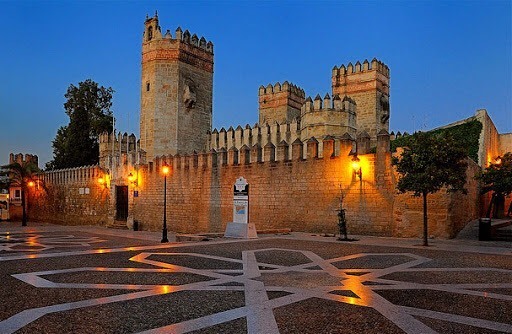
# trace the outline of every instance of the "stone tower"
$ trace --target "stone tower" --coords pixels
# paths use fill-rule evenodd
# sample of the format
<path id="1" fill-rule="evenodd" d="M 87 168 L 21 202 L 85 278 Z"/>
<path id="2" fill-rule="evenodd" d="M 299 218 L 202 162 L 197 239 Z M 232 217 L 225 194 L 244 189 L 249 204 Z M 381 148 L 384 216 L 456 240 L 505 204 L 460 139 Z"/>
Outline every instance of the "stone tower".
<path id="1" fill-rule="evenodd" d="M 286 80 L 283 84 L 277 83 L 273 86 L 270 84 L 265 88 L 264 86 L 260 86 L 258 94 L 259 96 L 259 124 L 271 124 L 276 122 L 280 124 L 285 123 L 289 123 L 301 116 L 301 108 L 305 100 L 305 92 L 301 88 L 289 83 Z"/>
<path id="2" fill-rule="evenodd" d="M 170 154 L 185 154 L 206 149 L 207 138 L 212 125 L 213 58 L 213 44 L 195 34 L 191 35 L 188 30 L 176 29 L 174 39 L 169 30 L 164 34 L 161 33 L 157 13 L 153 18 L 146 17 L 142 45 L 141 111 L 140 120 L 140 127 L 141 149 L 146 151 L 148 161 L 152 161 L 156 156 Z"/>
<path id="3" fill-rule="evenodd" d="M 370 135 L 372 143 L 376 145 L 376 138 L 378 133 L 382 130 L 389 131 L 390 104 L 389 103 L 389 82 L 390 78 L 388 66 L 374 58 L 370 64 L 367 59 L 362 64 L 358 61 L 354 66 L 350 62 L 346 68 L 344 64 L 339 68 L 335 66 L 332 72 L 332 95 L 348 96 L 354 100 L 357 106 L 357 123 L 358 133 L 365 131 Z"/>

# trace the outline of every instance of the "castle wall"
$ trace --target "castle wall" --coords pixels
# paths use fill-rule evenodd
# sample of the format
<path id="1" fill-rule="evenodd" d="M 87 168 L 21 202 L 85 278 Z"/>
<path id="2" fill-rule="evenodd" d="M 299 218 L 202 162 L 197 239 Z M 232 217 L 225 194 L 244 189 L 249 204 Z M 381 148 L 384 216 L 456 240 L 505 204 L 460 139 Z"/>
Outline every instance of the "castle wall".
<path id="1" fill-rule="evenodd" d="M 233 220 L 232 195 L 234 180 L 243 175 L 250 184 L 250 200 L 249 217 L 259 230 L 267 229 L 290 228 L 295 231 L 322 233 L 333 233 L 337 231 L 337 211 L 342 193 L 349 233 L 385 236 L 420 237 L 422 232 L 422 201 L 408 194 L 397 195 L 395 188 L 396 176 L 391 166 L 391 154 L 389 150 L 389 135 L 384 133 L 379 136 L 377 152 L 372 154 L 359 153 L 363 173 L 361 181 L 352 169 L 352 158 L 348 154 L 353 146 L 350 139 L 341 140 L 336 154 L 334 141 L 331 137 L 319 143 L 315 140 L 308 140 L 305 148 L 299 139 L 291 145 L 242 146 L 239 150 L 235 148 L 183 156 L 169 156 L 157 157 L 151 162 L 137 166 L 118 166 L 117 175 L 106 187 L 96 181 L 106 172 L 98 167 L 89 167 L 45 173 L 44 179 L 48 192 L 40 191 L 30 206 L 29 212 L 31 219 L 66 224 L 87 224 L 100 225 L 110 223 L 115 215 L 115 185 L 129 185 L 129 220 L 139 220 L 142 229 L 157 230 L 162 229 L 163 209 L 163 176 L 160 172 L 162 164 L 171 165 L 171 172 L 167 179 L 167 223 L 170 231 L 188 233 L 223 232 L 227 223 Z M 466 222 L 477 217 L 474 202 L 478 200 L 477 184 L 472 177 L 468 177 L 469 195 L 447 194 L 442 191 L 428 197 L 430 229 L 429 235 L 446 238 L 454 236 Z M 127 182 L 127 173 L 135 171 L 138 178 L 136 183 Z M 471 165 L 468 176 L 474 175 L 476 167 Z M 134 189 L 138 191 L 138 197 L 133 196 Z M 320 151 L 324 151 L 324 157 L 319 156 Z"/>
<path id="2" fill-rule="evenodd" d="M 480 216 L 479 207 L 480 196 L 478 183 L 475 178 L 480 168 L 477 164 L 468 158 L 467 182 L 465 187 L 469 194 L 455 193 L 449 193 L 442 189 L 438 192 L 427 196 L 429 236 L 448 238 L 453 238 L 470 221 Z M 410 192 L 403 194 L 397 194 L 395 200 L 393 208 L 393 214 L 394 228 L 393 235 L 399 237 L 419 237 L 419 235 L 423 220 L 423 201 L 422 197 L 413 197 Z"/>
<path id="3" fill-rule="evenodd" d="M 504 134 L 500 134 L 499 137 L 500 145 L 500 149 L 501 155 L 502 155 L 507 152 L 512 152 L 512 133 L 508 133 Z"/>
<path id="4" fill-rule="evenodd" d="M 365 176 L 362 182 L 354 176 L 350 157 L 318 158 L 315 154 L 318 150 L 317 144 L 307 148 L 310 156 L 302 160 L 302 143 L 296 143 L 294 148 L 301 160 L 284 161 L 278 152 L 273 153 L 280 161 L 262 161 L 264 156 L 271 156 L 272 147 L 253 147 L 250 151 L 246 146 L 239 151 L 236 159 L 230 158 L 233 152 L 211 152 L 190 157 L 166 157 L 155 160 L 155 164 L 142 170 L 142 183 L 148 185 L 147 192 L 135 200 L 134 219 L 141 221 L 146 228 L 161 229 L 163 210 L 163 176 L 158 172 L 163 163 L 172 165 L 172 172 L 168 179 L 167 222 L 170 230 L 181 232 L 224 232 L 226 223 L 232 221 L 232 196 L 234 180 L 243 175 L 250 184 L 250 221 L 256 224 L 257 229 L 270 229 L 288 227 L 298 231 L 335 233 L 340 192 L 345 196 L 344 202 L 351 233 L 392 235 L 391 217 L 392 197 L 392 174 L 375 170 L 375 156 L 371 154 L 360 156 L 365 165 Z M 333 141 L 328 149 L 332 151 Z M 232 164 L 237 159 L 239 164 Z"/>
<path id="5" fill-rule="evenodd" d="M 98 183 L 98 179 L 105 176 L 104 171 L 97 166 L 82 167 L 46 172 L 40 176 L 41 182 L 37 182 L 35 187 L 28 190 L 28 216 L 31 221 L 37 221 L 68 225 L 106 225 L 110 215 L 109 207 L 110 191 L 103 185 Z"/>

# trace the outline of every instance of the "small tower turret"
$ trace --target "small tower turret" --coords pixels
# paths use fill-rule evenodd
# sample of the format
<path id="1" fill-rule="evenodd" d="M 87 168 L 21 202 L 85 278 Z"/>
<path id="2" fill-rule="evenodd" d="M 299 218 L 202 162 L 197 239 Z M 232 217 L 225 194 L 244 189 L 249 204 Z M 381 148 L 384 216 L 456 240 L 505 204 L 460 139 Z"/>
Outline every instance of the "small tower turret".
<path id="1" fill-rule="evenodd" d="M 358 131 L 367 131 L 371 138 L 372 144 L 376 144 L 377 134 L 382 130 L 389 131 L 389 116 L 390 112 L 389 101 L 389 89 L 390 75 L 388 66 L 374 58 L 371 63 L 366 60 L 361 64 L 358 60 L 354 66 L 351 62 L 346 66 L 334 67 L 332 73 L 332 94 L 342 96 L 346 95 L 353 99 L 357 105 L 357 123 Z"/>
<path id="2" fill-rule="evenodd" d="M 301 108 L 305 100 L 305 94 L 304 90 L 297 86 L 285 81 L 283 84 L 277 83 L 273 86 L 269 84 L 268 87 L 260 86 L 259 91 L 259 124 L 284 123 L 289 123 L 300 116 L 301 112 Z"/>

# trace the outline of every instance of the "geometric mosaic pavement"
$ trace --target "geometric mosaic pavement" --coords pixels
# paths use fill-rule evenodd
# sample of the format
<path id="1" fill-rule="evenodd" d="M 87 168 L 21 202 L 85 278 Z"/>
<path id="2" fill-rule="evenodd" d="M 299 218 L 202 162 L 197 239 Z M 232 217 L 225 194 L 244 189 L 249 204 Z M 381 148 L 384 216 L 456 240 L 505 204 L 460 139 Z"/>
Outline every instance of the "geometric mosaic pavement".
<path id="1" fill-rule="evenodd" d="M 324 259 L 311 251 L 269 248 L 265 249 L 242 251 L 239 259 L 204 254 L 168 252 L 164 250 L 141 252 L 129 259 L 135 263 L 144 264 L 145 268 L 87 267 L 13 274 L 12 277 L 38 288 L 75 289 L 103 289 L 118 290 L 120 294 L 24 310 L 0 322 L 0 333 L 13 333 L 39 321 L 39 319 L 64 312 L 79 312 L 119 304 L 127 307 L 133 303 L 159 298 L 154 305 L 156 314 L 168 312 L 169 318 L 157 319 L 153 322 L 132 328 L 134 333 L 188 333 L 225 332 L 222 326 L 234 323 L 235 332 L 259 333 L 302 332 L 309 321 L 308 315 L 318 308 L 335 322 L 343 317 L 347 321 L 357 321 L 356 317 L 374 320 L 373 332 L 414 333 L 437 333 L 438 323 L 464 325 L 476 332 L 501 332 L 512 333 L 512 314 L 505 314 L 497 320 L 487 317 L 485 313 L 466 312 L 463 305 L 456 305 L 457 296 L 507 305 L 509 312 L 512 301 L 512 270 L 488 268 L 431 268 L 427 265 L 430 259 L 410 253 L 362 253 L 328 259 Z M 177 299 L 166 304 L 165 299 L 174 295 L 190 298 L 201 296 L 192 313 L 179 308 Z M 229 298 L 224 296 L 233 296 L 227 309 L 208 309 L 208 298 Z M 430 305 L 431 296 L 437 296 L 445 305 Z M 333 332 L 351 332 L 350 327 L 337 327 Z M 47 239 L 40 243 L 46 245 L 56 241 Z M 288 321 L 296 323 L 297 328 L 290 327 Z M 386 324 L 381 330 L 377 327 Z"/>
<path id="2" fill-rule="evenodd" d="M 98 243 L 105 241 L 97 237 L 79 237 L 69 234 L 65 234 L 57 235 L 59 234 L 44 235 L 37 233 L 20 233 L 0 232 L 0 252 L 4 251 L 9 252 L 25 252 L 44 251 L 56 248 L 67 247 L 88 246 Z"/>

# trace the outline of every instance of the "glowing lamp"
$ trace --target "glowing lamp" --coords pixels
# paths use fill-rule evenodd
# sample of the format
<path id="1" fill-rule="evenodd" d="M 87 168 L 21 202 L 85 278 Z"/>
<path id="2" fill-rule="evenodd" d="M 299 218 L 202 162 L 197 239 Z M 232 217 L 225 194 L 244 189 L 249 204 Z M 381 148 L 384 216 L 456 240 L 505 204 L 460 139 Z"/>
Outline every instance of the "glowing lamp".
<path id="1" fill-rule="evenodd" d="M 362 169 L 360 164 L 360 160 L 357 155 L 355 153 L 352 159 L 352 167 L 354 171 L 354 173 L 358 176 L 361 181 L 362 179 Z"/>
<path id="2" fill-rule="evenodd" d="M 169 174 L 170 170 L 169 166 L 168 165 L 164 165 L 163 167 L 162 165 L 162 173 L 165 175 L 163 176 L 167 176 Z"/>
<path id="3" fill-rule="evenodd" d="M 98 183 L 105 188 L 105 189 L 109 187 L 108 177 L 108 173 L 107 175 L 102 176 L 104 177 L 99 177 L 98 179 Z"/>
<path id="4" fill-rule="evenodd" d="M 28 184 L 29 187 L 34 187 L 35 183 L 33 181 L 29 181 Z"/>

